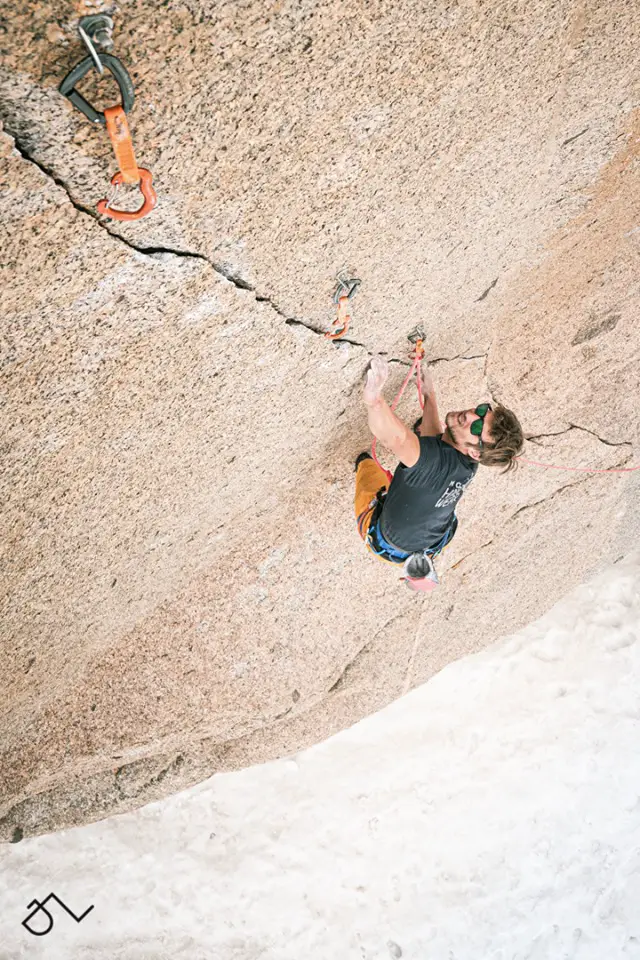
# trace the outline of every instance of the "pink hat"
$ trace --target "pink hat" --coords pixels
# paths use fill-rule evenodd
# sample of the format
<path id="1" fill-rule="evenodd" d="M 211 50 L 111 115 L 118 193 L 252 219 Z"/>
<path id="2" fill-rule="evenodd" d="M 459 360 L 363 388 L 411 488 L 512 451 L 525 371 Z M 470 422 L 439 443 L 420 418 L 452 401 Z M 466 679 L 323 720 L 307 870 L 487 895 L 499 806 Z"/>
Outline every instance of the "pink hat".
<path id="1" fill-rule="evenodd" d="M 434 579 L 430 576 L 422 578 L 402 578 L 410 589 L 421 592 L 430 592 L 439 586 L 439 581 Z"/>

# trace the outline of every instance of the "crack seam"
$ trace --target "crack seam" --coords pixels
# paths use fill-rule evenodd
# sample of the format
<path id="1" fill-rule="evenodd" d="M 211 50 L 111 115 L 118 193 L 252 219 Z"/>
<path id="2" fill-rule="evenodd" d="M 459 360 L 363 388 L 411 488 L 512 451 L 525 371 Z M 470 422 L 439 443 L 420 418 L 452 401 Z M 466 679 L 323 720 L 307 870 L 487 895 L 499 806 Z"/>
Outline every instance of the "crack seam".
<path id="1" fill-rule="evenodd" d="M 505 520 L 500 530 L 495 533 L 491 538 L 479 547 L 469 553 L 452 565 L 450 569 L 455 569 L 467 559 L 476 554 L 492 543 L 519 514 L 552 499 L 561 492 L 570 487 L 574 487 L 583 484 L 592 478 L 588 476 L 587 477 L 565 484 L 546 496 L 539 500 L 521 507 Z"/>
<path id="2" fill-rule="evenodd" d="M 528 441 L 536 440 L 548 437 L 552 437 L 564 435 L 574 429 L 585 432 L 595 437 L 602 443 L 609 446 L 623 446 L 625 445 L 632 446 L 632 442 L 628 441 L 614 442 L 603 439 L 597 434 L 589 429 L 570 422 L 570 426 L 560 431 L 536 435 L 525 435 L 525 439 Z"/>
<path id="3" fill-rule="evenodd" d="M 269 297 L 258 293 L 255 288 L 205 255 L 197 252 L 175 249 L 159 246 L 146 247 L 137 245 L 120 234 L 110 229 L 109 225 L 102 222 L 97 214 L 90 208 L 74 199 L 66 183 L 45 164 L 31 156 L 18 135 L 4 123 L 2 128 L 14 140 L 14 147 L 23 160 L 32 164 L 64 191 L 71 205 L 80 213 L 91 218 L 101 228 L 112 237 L 138 253 L 151 257 L 161 254 L 167 254 L 182 258 L 197 259 L 209 264 L 216 273 L 239 289 L 252 293 L 257 303 L 266 303 L 280 316 L 284 319 L 287 325 L 300 325 L 319 336 L 324 336 L 325 332 L 302 320 L 289 316 Z M 338 343 L 346 343 L 366 350 L 365 344 L 342 337 Z"/>

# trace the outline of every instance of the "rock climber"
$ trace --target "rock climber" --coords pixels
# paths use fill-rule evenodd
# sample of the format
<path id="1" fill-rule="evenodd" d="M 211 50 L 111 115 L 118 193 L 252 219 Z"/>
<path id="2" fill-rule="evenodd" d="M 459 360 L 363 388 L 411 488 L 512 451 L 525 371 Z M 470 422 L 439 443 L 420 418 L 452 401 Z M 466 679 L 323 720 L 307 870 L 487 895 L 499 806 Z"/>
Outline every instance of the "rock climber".
<path id="1" fill-rule="evenodd" d="M 449 544 L 457 529 L 456 504 L 481 465 L 486 466 L 505 466 L 504 474 L 517 467 L 515 458 L 521 454 L 524 444 L 523 430 L 515 414 L 499 404 L 481 403 L 476 408 L 446 413 L 444 425 L 440 420 L 432 375 L 424 359 L 418 368 L 424 400 L 422 415 L 410 430 L 391 410 L 381 394 L 388 375 L 388 363 L 382 356 L 375 356 L 367 367 L 363 394 L 371 433 L 400 460 L 390 483 L 387 473 L 364 451 L 355 461 L 356 478 L 355 509 L 359 533 L 370 551 L 388 562 L 403 565 L 403 578 L 413 590 L 430 591 L 439 583 L 432 560 Z"/>

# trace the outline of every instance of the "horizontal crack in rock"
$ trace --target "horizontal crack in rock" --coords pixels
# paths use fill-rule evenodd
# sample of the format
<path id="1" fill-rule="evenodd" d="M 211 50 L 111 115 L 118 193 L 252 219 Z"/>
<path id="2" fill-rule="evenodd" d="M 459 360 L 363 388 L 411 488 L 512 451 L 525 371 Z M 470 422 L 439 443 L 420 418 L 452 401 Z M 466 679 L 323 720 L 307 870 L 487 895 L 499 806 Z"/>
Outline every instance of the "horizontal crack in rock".
<path id="1" fill-rule="evenodd" d="M 585 432 L 595 437 L 602 443 L 609 446 L 621 446 L 625 445 L 632 446 L 631 441 L 612 442 L 602 438 L 592 431 L 588 429 L 572 423 L 568 427 L 560 431 L 534 435 L 525 435 L 526 441 L 533 441 L 548 437 L 554 437 L 563 435 L 575 429 Z"/>
<path id="2" fill-rule="evenodd" d="M 509 517 L 505 521 L 501 529 L 489 540 L 457 561 L 450 569 L 454 569 L 464 562 L 468 558 L 475 555 L 493 542 L 498 534 L 501 534 L 508 524 L 512 522 L 517 516 L 525 511 L 552 499 L 565 489 L 579 485 L 588 481 L 592 478 L 588 476 L 581 479 L 572 481 L 565 484 L 539 500 L 525 505 L 519 508 Z"/>
<path id="3" fill-rule="evenodd" d="M 289 325 L 300 325 L 319 336 L 324 336 L 325 332 L 302 320 L 288 316 L 270 297 L 259 294 L 253 286 L 202 253 L 160 246 L 145 246 L 136 244 L 119 233 L 110 228 L 109 224 L 102 222 L 97 212 L 75 200 L 66 183 L 47 166 L 32 156 L 17 134 L 7 126 L 5 121 L 4 130 L 13 139 L 16 150 L 25 161 L 31 163 L 65 192 L 72 206 L 81 213 L 90 217 L 112 237 L 137 252 L 152 258 L 162 255 L 170 255 L 183 258 L 200 260 L 210 265 L 215 272 L 239 289 L 252 293 L 256 302 L 268 304 Z M 346 338 L 342 338 L 337 342 L 349 344 L 366 349 L 363 344 Z"/>
<path id="4" fill-rule="evenodd" d="M 31 156 L 26 148 L 20 141 L 17 135 L 6 126 L 6 121 L 3 121 L 3 129 L 13 140 L 15 149 L 26 162 L 30 162 L 40 170 L 45 176 L 49 178 L 66 193 L 70 203 L 80 212 L 89 216 L 98 221 L 98 214 L 74 199 L 64 181 L 60 178 L 49 168 L 44 164 Z"/>
<path id="5" fill-rule="evenodd" d="M 469 361 L 477 359 L 487 359 L 488 355 L 488 351 L 482 354 L 469 356 L 457 355 L 453 357 L 448 357 L 429 359 L 429 363 L 431 364 L 443 362 L 452 362 L 458 360 Z"/>

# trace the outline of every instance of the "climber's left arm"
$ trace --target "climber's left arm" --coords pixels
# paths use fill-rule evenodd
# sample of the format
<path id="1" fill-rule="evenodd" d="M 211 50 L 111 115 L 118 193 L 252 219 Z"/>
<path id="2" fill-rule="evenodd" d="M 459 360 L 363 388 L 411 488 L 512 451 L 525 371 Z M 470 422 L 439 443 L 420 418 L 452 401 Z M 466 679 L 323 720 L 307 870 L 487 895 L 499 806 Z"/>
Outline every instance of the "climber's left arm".
<path id="1" fill-rule="evenodd" d="M 414 466 L 420 455 L 420 443 L 418 438 L 391 410 L 382 396 L 382 390 L 388 376 L 388 364 L 384 358 L 378 356 L 373 358 L 367 371 L 363 399 L 367 407 L 369 427 L 376 438 L 397 456 L 402 463 L 409 467 Z"/>
<path id="2" fill-rule="evenodd" d="M 368 421 L 370 430 L 378 440 L 393 453 L 406 467 L 412 467 L 417 463 L 420 456 L 420 442 L 418 436 L 392 412 L 383 397 L 379 396 L 372 403 L 367 403 Z"/>

